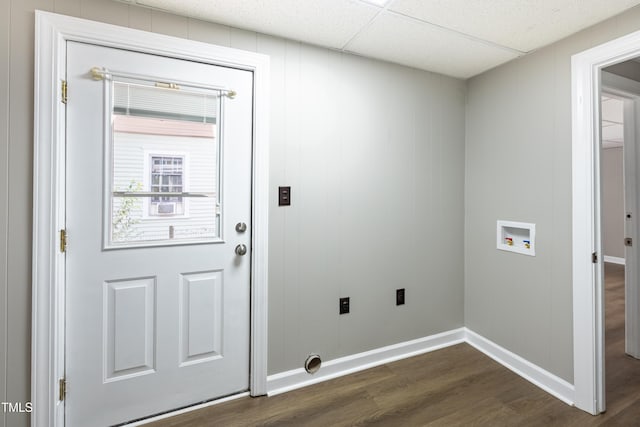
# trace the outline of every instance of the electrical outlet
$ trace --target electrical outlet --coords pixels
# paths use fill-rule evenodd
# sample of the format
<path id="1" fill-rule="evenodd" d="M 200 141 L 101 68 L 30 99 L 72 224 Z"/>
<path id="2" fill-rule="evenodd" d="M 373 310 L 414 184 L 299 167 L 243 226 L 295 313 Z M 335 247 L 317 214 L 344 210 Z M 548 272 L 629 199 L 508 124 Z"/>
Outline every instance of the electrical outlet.
<path id="1" fill-rule="evenodd" d="M 344 298 L 340 298 L 339 303 L 339 314 L 346 314 L 350 312 L 350 300 L 349 296 Z"/>
<path id="2" fill-rule="evenodd" d="M 403 288 L 396 290 L 396 305 L 404 305 L 405 303 L 405 289 Z"/>
<path id="3" fill-rule="evenodd" d="M 280 187 L 279 188 L 279 206 L 290 206 L 291 204 L 291 187 L 289 186 L 282 186 Z"/>

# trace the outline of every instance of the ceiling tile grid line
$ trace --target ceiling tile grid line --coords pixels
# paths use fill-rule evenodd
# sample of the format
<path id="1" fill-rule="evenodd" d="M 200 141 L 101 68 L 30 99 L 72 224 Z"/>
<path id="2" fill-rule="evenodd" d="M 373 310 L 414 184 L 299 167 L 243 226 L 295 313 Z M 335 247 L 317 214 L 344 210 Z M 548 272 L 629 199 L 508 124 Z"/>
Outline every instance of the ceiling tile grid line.
<path id="1" fill-rule="evenodd" d="M 465 79 L 472 77 L 504 63 L 532 52 L 640 4 L 640 0 L 382 0 L 114 0 L 206 21 L 293 40 Z"/>
<path id="2" fill-rule="evenodd" d="M 320 1 L 300 0 L 139 0 L 116 0 L 131 4 L 238 28 L 339 50 L 348 40 L 380 11 L 380 7 L 358 0 L 324 0 Z"/>
<path id="3" fill-rule="evenodd" d="M 453 33 L 395 14 L 382 14 L 368 29 L 365 37 L 359 37 L 352 42 L 347 51 L 382 60 L 398 63 L 403 65 L 465 79 L 521 56 L 508 51 L 493 47 L 472 39 Z"/>
<path id="4" fill-rule="evenodd" d="M 420 18 L 388 9 L 386 13 L 397 15 L 417 22 L 422 24 L 431 26 L 440 30 L 461 36 L 487 45 L 494 48 L 502 49 L 520 56 L 527 54 L 528 52 L 523 51 L 507 46 L 463 32 L 459 31 L 455 29 L 424 20 Z"/>
<path id="5" fill-rule="evenodd" d="M 393 1 L 388 1 L 384 7 L 381 7 L 377 14 L 367 23 L 363 26 L 350 38 L 344 44 L 340 49 L 340 51 L 346 52 L 349 45 L 356 39 L 374 23 L 379 16 L 387 11 Z M 355 0 L 361 2 L 368 3 L 364 0 Z"/>
<path id="6" fill-rule="evenodd" d="M 457 0 L 395 0 L 390 10 L 415 17 L 449 28 L 525 52 L 529 52 L 550 44 L 615 15 L 638 4 L 638 0 Z"/>

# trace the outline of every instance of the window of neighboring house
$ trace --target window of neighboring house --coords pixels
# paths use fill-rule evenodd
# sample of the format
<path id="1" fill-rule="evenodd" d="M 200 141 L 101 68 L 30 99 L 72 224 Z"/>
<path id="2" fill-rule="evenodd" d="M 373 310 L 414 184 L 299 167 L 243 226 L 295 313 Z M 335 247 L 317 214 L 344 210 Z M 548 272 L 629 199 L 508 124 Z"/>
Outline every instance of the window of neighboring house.
<path id="1" fill-rule="evenodd" d="M 180 156 L 160 156 L 152 155 L 150 163 L 150 191 L 162 193 L 182 193 L 184 180 L 184 157 Z M 156 197 L 152 197 L 149 204 L 149 216 L 167 216 L 184 215 L 184 201 L 182 196 L 161 195 Z"/>

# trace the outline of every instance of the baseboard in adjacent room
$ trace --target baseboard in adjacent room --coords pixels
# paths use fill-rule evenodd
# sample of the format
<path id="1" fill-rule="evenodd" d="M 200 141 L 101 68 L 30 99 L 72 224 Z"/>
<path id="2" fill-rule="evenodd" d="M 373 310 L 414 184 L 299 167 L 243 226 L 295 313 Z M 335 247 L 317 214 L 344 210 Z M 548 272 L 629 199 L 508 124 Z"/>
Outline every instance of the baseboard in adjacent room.
<path id="1" fill-rule="evenodd" d="M 618 264 L 621 265 L 625 265 L 625 258 L 609 256 L 605 255 L 604 257 L 604 261 L 610 263 Z"/>

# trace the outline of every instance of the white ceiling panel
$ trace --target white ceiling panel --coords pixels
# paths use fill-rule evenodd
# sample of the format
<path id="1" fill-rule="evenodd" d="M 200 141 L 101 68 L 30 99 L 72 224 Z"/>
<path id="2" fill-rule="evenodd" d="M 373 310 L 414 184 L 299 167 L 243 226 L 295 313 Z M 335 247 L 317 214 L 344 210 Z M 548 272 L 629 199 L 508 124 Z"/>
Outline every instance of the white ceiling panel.
<path id="1" fill-rule="evenodd" d="M 362 55 L 394 62 L 409 66 L 441 73 L 460 78 L 467 78 L 480 73 L 517 57 L 516 53 L 489 45 L 462 35 L 395 14 L 386 13 L 377 17 L 374 22 L 361 33 L 347 46 L 345 50 Z"/>
<path id="2" fill-rule="evenodd" d="M 624 138 L 624 128 L 623 124 L 624 106 L 623 100 L 602 95 L 601 99 L 602 101 L 601 105 L 602 129 L 601 127 L 602 144 L 603 148 L 614 148 L 623 146 Z"/>
<path id="3" fill-rule="evenodd" d="M 236 27 L 324 46 L 340 49 L 364 26 L 379 12 L 380 8 L 355 0 L 174 0 L 131 0 L 136 4 Z"/>
<path id="4" fill-rule="evenodd" d="M 639 4 L 640 0 L 116 0 L 226 25 L 359 54 L 457 77 L 468 78 L 536 49 L 551 43 Z"/>
<path id="5" fill-rule="evenodd" d="M 623 143 L 624 137 L 624 132 L 623 125 L 617 124 L 613 126 L 603 127 L 602 130 L 602 140 L 606 141 L 617 142 Z"/>
<path id="6" fill-rule="evenodd" d="M 602 110 L 601 112 L 602 120 L 605 121 L 617 123 L 623 123 L 624 110 L 624 104 L 622 100 L 618 99 L 611 98 L 605 99 L 603 96 L 602 101 Z"/>
<path id="7" fill-rule="evenodd" d="M 638 0 L 528 0 L 524 1 L 510 0 L 393 0 L 388 9 L 451 29 L 510 48 L 525 52 L 547 45 L 623 11 L 640 3 Z"/>

